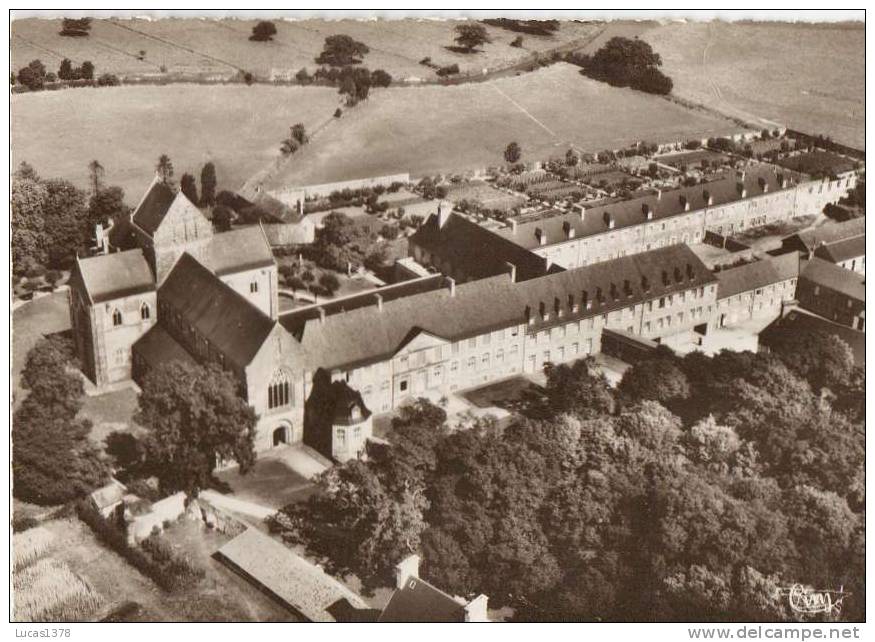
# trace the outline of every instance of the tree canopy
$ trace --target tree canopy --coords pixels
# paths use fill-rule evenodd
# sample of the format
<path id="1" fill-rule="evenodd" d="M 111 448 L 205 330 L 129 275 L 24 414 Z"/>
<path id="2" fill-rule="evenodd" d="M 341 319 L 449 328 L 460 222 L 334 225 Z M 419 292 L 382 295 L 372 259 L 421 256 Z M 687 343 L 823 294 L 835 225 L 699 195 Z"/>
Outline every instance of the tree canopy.
<path id="1" fill-rule="evenodd" d="M 455 42 L 464 50 L 468 52 L 472 52 L 479 46 L 492 42 L 487 30 L 482 24 L 468 23 L 455 26 Z"/>
<path id="2" fill-rule="evenodd" d="M 253 27 L 251 35 L 248 40 L 260 42 L 272 40 L 273 36 L 276 35 L 277 31 L 275 24 L 269 21 L 260 21 Z"/>
<path id="3" fill-rule="evenodd" d="M 315 60 L 319 64 L 325 64 L 335 67 L 341 67 L 361 63 L 364 56 L 369 52 L 369 48 L 364 43 L 354 40 L 351 36 L 339 34 L 326 37 L 324 43 L 323 50 Z"/>
<path id="4" fill-rule="evenodd" d="M 629 87 L 650 93 L 661 94 L 669 94 L 673 87 L 672 80 L 658 69 L 662 64 L 661 56 L 653 51 L 648 43 L 637 38 L 631 39 L 615 35 L 591 57 L 583 56 L 572 60 L 581 64 L 586 75 L 618 87 Z"/>

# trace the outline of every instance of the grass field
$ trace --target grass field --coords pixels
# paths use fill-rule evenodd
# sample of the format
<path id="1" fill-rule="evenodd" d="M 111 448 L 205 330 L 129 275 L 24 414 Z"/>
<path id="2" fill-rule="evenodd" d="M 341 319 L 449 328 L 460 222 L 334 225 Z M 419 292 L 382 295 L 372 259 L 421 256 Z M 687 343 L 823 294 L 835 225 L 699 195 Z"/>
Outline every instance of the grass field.
<path id="1" fill-rule="evenodd" d="M 714 23 L 670 23 L 644 32 L 642 36 L 662 57 L 666 73 L 674 79 L 674 94 L 732 115 L 761 122 L 768 127 L 775 121 L 803 131 L 831 135 L 836 141 L 864 148 L 865 94 L 865 33 L 862 25 L 815 25 L 780 23 Z"/>
<path id="2" fill-rule="evenodd" d="M 730 133 L 738 129 L 732 122 L 701 111 L 693 111 L 657 97 L 593 81 L 580 75 L 575 66 L 560 64 L 511 78 L 451 87 L 390 88 L 377 93 L 351 111 L 293 159 L 269 186 L 303 185 L 407 171 L 414 175 L 465 170 L 503 163 L 503 149 L 513 139 L 523 147 L 523 161 L 564 155 L 569 145 L 591 151 L 628 145 L 636 140 L 670 140 Z"/>
<path id="3" fill-rule="evenodd" d="M 201 166 L 208 160 L 215 162 L 220 189 L 236 189 L 251 175 L 273 160 L 279 154 L 279 145 L 291 125 L 302 121 L 309 131 L 331 117 L 339 101 L 335 89 L 310 87 L 169 85 L 165 86 L 127 86 L 107 88 L 89 88 L 13 95 L 11 100 L 13 168 L 25 159 L 43 176 L 68 178 L 84 188 L 88 178 L 87 163 L 97 158 L 106 169 L 106 182 L 123 186 L 129 204 L 136 205 L 154 174 L 154 166 L 162 152 L 172 158 L 177 178 L 187 170 L 199 176 Z"/>
<path id="4" fill-rule="evenodd" d="M 458 64 L 462 72 L 476 73 L 521 61 L 531 53 L 586 39 L 598 33 L 599 26 L 591 23 L 565 22 L 553 37 L 523 35 L 523 48 L 510 47 L 510 43 L 518 34 L 499 28 L 487 27 L 493 41 L 472 54 L 457 53 L 447 48 L 454 45 L 454 28 L 460 21 L 426 20 L 388 21 L 384 20 L 298 21 L 275 21 L 278 32 L 272 42 L 258 43 L 247 40 L 256 21 L 189 19 L 94 21 L 91 33 L 86 39 L 59 36 L 60 20 L 23 19 L 12 22 L 11 70 L 17 70 L 37 57 L 53 72 L 65 56 L 77 63 L 87 59 L 93 61 L 99 73 L 107 72 L 122 75 L 159 75 L 163 66 L 167 72 L 200 73 L 230 76 L 242 68 L 265 78 L 273 72 L 293 73 L 305 66 L 313 72 L 317 66 L 314 59 L 321 52 L 326 35 L 346 34 L 365 43 L 371 50 L 363 62 L 369 69 L 383 68 L 397 78 L 436 78 L 434 71 L 418 63 L 426 56 L 439 66 Z M 141 61 L 139 51 L 146 51 Z"/>

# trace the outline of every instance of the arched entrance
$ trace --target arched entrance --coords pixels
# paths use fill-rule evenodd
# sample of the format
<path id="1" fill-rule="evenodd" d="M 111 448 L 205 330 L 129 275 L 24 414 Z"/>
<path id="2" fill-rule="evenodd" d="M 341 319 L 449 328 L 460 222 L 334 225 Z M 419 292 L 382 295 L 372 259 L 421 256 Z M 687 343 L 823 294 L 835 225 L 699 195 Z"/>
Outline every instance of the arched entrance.
<path id="1" fill-rule="evenodd" d="M 273 447 L 280 446 L 289 443 L 289 428 L 285 424 L 274 429 L 272 437 L 272 443 Z"/>

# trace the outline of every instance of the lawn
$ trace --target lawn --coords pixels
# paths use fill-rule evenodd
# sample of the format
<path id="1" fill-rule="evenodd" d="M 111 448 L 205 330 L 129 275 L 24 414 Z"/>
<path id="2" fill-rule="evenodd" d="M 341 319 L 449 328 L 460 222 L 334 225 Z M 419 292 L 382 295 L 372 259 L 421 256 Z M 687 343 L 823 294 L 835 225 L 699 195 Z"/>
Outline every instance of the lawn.
<path id="1" fill-rule="evenodd" d="M 293 123 L 302 122 L 311 131 L 326 120 L 330 120 L 339 100 L 336 90 L 330 88 L 227 85 L 171 85 L 167 86 L 127 86 L 107 88 L 89 88 L 15 95 L 11 96 L 13 167 L 26 160 L 43 176 L 67 178 L 83 188 L 88 184 L 88 161 L 98 159 L 106 169 L 106 183 L 123 186 L 128 204 L 136 205 L 152 178 L 158 157 L 165 152 L 172 159 L 177 178 L 187 171 L 199 176 L 202 165 L 209 160 L 215 163 L 220 189 L 237 189 L 249 177 L 274 161 L 279 154 L 279 145 Z"/>
<path id="2" fill-rule="evenodd" d="M 477 73 L 519 62 L 531 54 L 575 42 L 584 43 L 599 32 L 599 25 L 565 21 L 554 36 L 523 36 L 523 48 L 511 47 L 510 43 L 518 34 L 500 28 L 486 27 L 493 41 L 471 54 L 453 52 L 448 47 L 454 45 L 454 28 L 461 22 L 449 20 L 409 20 L 403 21 L 353 20 L 327 21 L 321 20 L 275 21 L 277 33 L 271 42 L 253 42 L 248 39 L 256 20 L 167 19 L 157 20 L 94 20 L 89 38 L 72 38 L 59 36 L 60 20 L 23 19 L 12 22 L 10 70 L 17 70 L 37 57 L 53 72 L 65 55 L 77 64 L 86 59 L 94 63 L 98 73 L 114 73 L 118 75 L 162 75 L 162 67 L 169 73 L 198 73 L 230 77 L 243 68 L 261 77 L 292 76 L 303 66 L 313 72 L 317 67 L 314 59 L 321 52 L 325 37 L 336 34 L 346 34 L 370 46 L 363 64 L 372 69 L 382 68 L 397 78 L 437 78 L 434 69 L 418 64 L 426 56 L 439 66 L 458 64 L 463 73 Z"/>
<path id="3" fill-rule="evenodd" d="M 661 55 L 666 73 L 674 79 L 674 94 L 735 116 L 761 122 L 763 127 L 774 127 L 773 121 L 810 133 L 823 133 L 842 143 L 864 148 L 865 100 L 865 32 L 862 24 L 748 23 L 705 22 L 666 23 L 641 35 Z"/>
<path id="4" fill-rule="evenodd" d="M 67 291 L 58 291 L 33 299 L 14 310 L 12 317 L 12 358 L 11 371 L 13 378 L 13 394 L 16 401 L 20 400 L 22 391 L 19 385 L 19 375 L 24 366 L 28 352 L 44 336 L 69 330 L 71 326 L 69 312 Z"/>
<path id="5" fill-rule="evenodd" d="M 303 185 L 408 171 L 414 175 L 464 171 L 503 163 L 503 150 L 510 141 L 516 141 L 522 146 L 524 162 L 563 155 L 570 145 L 593 151 L 624 146 L 637 140 L 670 140 L 728 134 L 738 129 L 729 121 L 701 111 L 693 111 L 661 98 L 628 89 L 617 88 L 580 76 L 577 66 L 558 64 L 531 73 L 487 82 L 448 87 L 391 88 L 373 93 L 370 99 L 348 112 L 294 158 L 267 187 Z"/>

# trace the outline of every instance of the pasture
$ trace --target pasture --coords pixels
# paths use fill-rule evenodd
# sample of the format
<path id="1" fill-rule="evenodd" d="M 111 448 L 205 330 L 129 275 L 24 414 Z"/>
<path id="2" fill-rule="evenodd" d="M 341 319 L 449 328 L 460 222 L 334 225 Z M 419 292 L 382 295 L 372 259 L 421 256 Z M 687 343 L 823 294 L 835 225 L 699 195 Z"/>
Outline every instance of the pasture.
<path id="1" fill-rule="evenodd" d="M 865 32 L 862 25 L 841 24 L 686 22 L 657 26 L 641 35 L 663 58 L 663 69 L 674 81 L 674 95 L 771 128 L 775 122 L 809 133 L 823 133 L 842 143 L 861 148 L 865 148 Z"/>
<path id="2" fill-rule="evenodd" d="M 11 139 L 13 168 L 27 160 L 42 176 L 67 178 L 84 189 L 88 183 L 88 163 L 95 158 L 105 167 L 107 184 L 123 186 L 128 204 L 136 205 L 152 178 L 158 157 L 165 152 L 172 158 L 177 179 L 187 170 L 199 178 L 200 168 L 209 160 L 215 164 L 220 189 L 238 189 L 246 179 L 276 159 L 281 140 L 288 135 L 288 127 L 302 121 L 310 132 L 332 117 L 340 98 L 332 88 L 228 85 L 174 85 L 162 86 L 130 86 L 73 89 L 12 95 L 11 100 Z"/>
<path id="3" fill-rule="evenodd" d="M 325 37 L 336 34 L 346 34 L 368 45 L 370 51 L 363 64 L 372 69 L 383 68 L 398 79 L 437 79 L 434 69 L 418 64 L 426 56 L 439 66 L 458 64 L 462 73 L 476 74 L 522 61 L 529 55 L 572 43 L 584 44 L 601 32 L 595 23 L 564 22 L 553 36 L 532 36 L 494 27 L 486 27 L 493 42 L 481 46 L 476 53 L 460 53 L 450 49 L 454 44 L 454 28 L 463 21 L 441 20 L 274 20 L 278 32 L 270 42 L 253 42 L 248 39 L 256 21 L 229 19 L 95 20 L 88 38 L 72 38 L 59 36 L 60 20 L 30 19 L 12 21 L 10 69 L 14 72 L 36 58 L 41 59 L 49 70 L 55 71 L 64 56 L 78 64 L 91 59 L 99 73 L 114 73 L 120 76 L 159 76 L 165 73 L 201 74 L 229 77 L 245 69 L 259 77 L 292 76 L 301 68 L 316 69 L 315 57 L 321 52 Z M 523 35 L 523 47 L 511 47 L 510 42 L 518 35 Z"/>
<path id="4" fill-rule="evenodd" d="M 570 145 L 588 152 L 625 146 L 637 140 L 666 141 L 730 134 L 739 128 L 730 121 L 703 111 L 691 110 L 661 98 L 628 89 L 616 88 L 581 76 L 576 67 L 562 63 L 514 77 L 450 87 L 430 86 L 379 90 L 324 131 L 321 136 L 295 156 L 267 186 L 276 188 L 366 177 L 402 171 L 416 175 L 459 172 L 504 163 L 503 150 L 510 141 L 517 141 L 523 149 L 522 161 L 534 161 L 563 155 Z"/>

